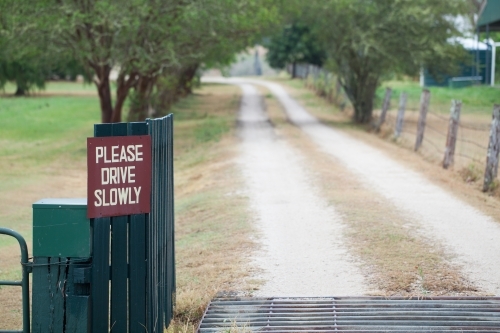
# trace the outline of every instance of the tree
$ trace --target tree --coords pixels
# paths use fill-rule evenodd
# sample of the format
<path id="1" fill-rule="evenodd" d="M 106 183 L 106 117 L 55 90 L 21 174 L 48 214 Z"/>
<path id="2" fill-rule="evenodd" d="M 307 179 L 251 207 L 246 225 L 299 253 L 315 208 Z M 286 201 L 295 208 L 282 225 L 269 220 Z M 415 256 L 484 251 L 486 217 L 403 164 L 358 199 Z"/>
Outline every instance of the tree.
<path id="1" fill-rule="evenodd" d="M 271 67 L 278 69 L 283 69 L 288 64 L 292 64 L 292 77 L 296 78 L 296 72 L 295 68 L 297 63 L 306 63 L 316 65 L 321 67 L 327 56 L 318 43 L 314 35 L 312 35 L 308 27 L 299 23 L 294 24 L 286 25 L 280 33 L 272 37 L 266 45 L 268 49 L 267 58 Z"/>
<path id="2" fill-rule="evenodd" d="M 141 76 L 138 83 L 135 87 L 128 120 L 140 120 L 152 115 L 165 112 L 174 102 L 190 93 L 198 70 L 201 66 L 218 66 L 229 63 L 233 58 L 235 53 L 252 44 L 259 38 L 276 16 L 275 6 L 271 0 L 205 0 L 188 3 L 179 14 L 177 23 L 178 28 L 171 38 L 172 53 L 179 55 L 171 62 L 165 62 L 161 70 L 157 71 L 153 75 Z"/>
<path id="3" fill-rule="evenodd" d="M 15 96 L 23 96 L 34 88 L 44 89 L 45 85 L 45 81 L 50 71 L 49 67 L 45 64 L 41 64 L 36 57 L 29 57 L 26 56 L 22 57 L 17 57 L 14 59 L 0 59 L 0 88 L 3 88 L 6 82 L 10 81 L 15 82 L 16 86 Z"/>
<path id="4" fill-rule="evenodd" d="M 121 122 L 122 109 L 129 92 L 133 91 L 132 107 L 129 113 L 130 119 L 144 119 L 155 105 L 170 104 L 158 100 L 161 94 L 166 102 L 177 98 L 166 98 L 166 95 L 182 96 L 190 92 L 192 81 L 199 67 L 203 64 L 228 61 L 233 53 L 244 47 L 263 27 L 272 15 L 273 2 L 269 0 L 88 0 L 41 0 L 31 3 L 14 0 L 2 0 L 0 4 L 0 9 L 6 9 L 5 3 L 17 10 L 16 15 L 4 15 L 0 12 L 0 20 L 5 18 L 21 31 L 27 31 L 27 43 L 17 43 L 25 54 L 31 54 L 26 50 L 37 49 L 37 37 L 51 50 L 42 53 L 52 59 L 64 54 L 63 69 L 59 66 L 51 67 L 51 71 L 71 72 L 73 68 L 83 67 L 85 73 L 92 77 L 98 91 L 102 122 Z M 13 54 L 10 44 L 16 34 L 9 25 L 0 35 L 0 46 L 9 43 L 9 54 Z M 118 72 L 114 97 L 111 87 L 110 75 L 113 70 Z M 5 59 L 11 59 L 0 54 L 0 64 Z M 35 64 L 34 69 L 39 70 L 46 67 Z M 9 78 L 0 76 L 1 83 Z M 40 60 L 45 58 L 37 56 L 32 59 Z M 9 38 L 3 38 L 6 30 Z"/>
<path id="5" fill-rule="evenodd" d="M 433 67 L 440 63 L 439 70 L 444 73 L 457 69 L 460 62 L 454 60 L 462 57 L 466 53 L 459 44 L 448 43 L 451 38 L 461 34 L 456 28 L 453 18 L 467 11 L 466 1 L 404 0 L 326 0 L 305 2 L 302 6 L 302 18 L 317 37 L 327 55 L 326 67 L 336 73 L 341 84 L 354 108 L 354 121 L 361 123 L 369 123 L 372 117 L 373 103 L 376 89 L 384 78 L 395 72 L 416 75 L 422 66 Z"/>
<path id="6" fill-rule="evenodd" d="M 45 81 L 50 71 L 51 61 L 50 57 L 47 53 L 48 48 L 46 42 L 43 38 L 34 38 L 30 34 L 31 31 L 24 26 L 21 22 L 23 15 L 27 13 L 31 13 L 31 8 L 19 2 L 9 0 L 5 0 L 0 3 L 0 89 L 9 81 L 13 82 L 17 85 L 15 95 L 20 96 L 24 95 L 31 90 L 36 87 L 40 89 L 44 87 Z"/>
<path id="7" fill-rule="evenodd" d="M 63 52 L 70 52 L 73 59 L 92 71 L 100 102 L 102 122 L 121 122 L 122 109 L 129 92 L 139 81 L 139 77 L 151 75 L 161 70 L 165 63 L 171 63 L 174 56 L 171 45 L 171 37 L 179 27 L 174 26 L 178 14 L 190 0 L 91 0 L 87 1 L 69 0 L 42 0 L 36 3 L 38 16 L 26 18 L 36 23 L 36 28 L 51 38 L 51 45 Z M 110 75 L 113 70 L 119 71 L 116 83 L 116 92 L 113 99 L 110 80 Z"/>

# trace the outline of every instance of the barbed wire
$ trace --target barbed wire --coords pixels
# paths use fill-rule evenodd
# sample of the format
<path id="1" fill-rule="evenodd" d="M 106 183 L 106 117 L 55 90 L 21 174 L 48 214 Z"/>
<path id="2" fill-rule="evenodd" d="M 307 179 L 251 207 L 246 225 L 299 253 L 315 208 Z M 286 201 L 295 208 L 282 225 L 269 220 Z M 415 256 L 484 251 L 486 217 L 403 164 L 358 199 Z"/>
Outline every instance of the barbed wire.
<path id="1" fill-rule="evenodd" d="M 485 163 L 483 161 L 479 161 L 479 160 L 466 154 L 462 153 L 459 152 L 458 154 L 456 151 L 455 155 L 469 159 L 480 164 L 481 164 Z"/>
<path id="2" fill-rule="evenodd" d="M 484 127 L 480 127 L 481 125 L 476 126 L 461 124 L 463 123 L 459 123 L 458 127 L 471 130 L 480 131 L 489 132 L 491 127 L 491 124 L 485 125 L 482 126 Z"/>
<path id="3" fill-rule="evenodd" d="M 458 127 L 461 133 L 457 133 L 457 139 L 461 144 L 457 148 L 461 151 L 456 151 L 455 155 L 472 161 L 479 164 L 484 164 L 484 162 L 468 154 L 467 151 L 473 152 L 472 148 L 468 148 L 464 145 L 470 145 L 487 151 L 488 147 L 481 143 L 468 138 L 464 131 L 464 130 L 468 130 L 480 132 L 489 132 L 492 124 L 468 124 L 463 122 L 459 122 Z M 409 117 L 405 114 L 403 125 L 399 136 L 417 136 L 417 132 L 407 128 L 409 124 L 412 128 L 418 121 L 419 115 L 415 120 L 415 116 Z M 388 109 L 385 118 L 385 125 L 391 129 L 395 130 L 397 123 L 398 109 Z M 428 148 L 432 147 L 432 150 L 441 155 L 445 152 L 442 148 L 429 137 L 424 136 L 423 141 Z M 434 110 L 428 110 L 428 114 L 440 121 L 449 123 L 450 119 L 442 114 L 438 113 Z M 438 134 L 442 137 L 447 137 L 447 133 L 431 125 L 427 121 L 426 126 L 429 130 Z M 415 112 L 419 113 L 420 107 L 415 107 L 413 102 L 411 105 L 405 108 L 405 113 Z M 393 97 L 391 100 L 391 105 L 397 105 L 398 103 L 397 99 Z M 375 117 L 380 121 L 381 110 L 377 110 Z M 323 75 L 327 72 L 318 71 L 317 76 Z M 318 81 L 316 75 L 314 75 L 314 81 Z"/>
<path id="4" fill-rule="evenodd" d="M 444 154 L 444 151 L 441 151 L 439 147 L 431 141 L 424 136 L 423 141 L 428 143 L 429 144 L 434 148 L 435 148 L 436 151 L 441 154 Z"/>
<path id="5" fill-rule="evenodd" d="M 414 112 L 418 112 L 421 110 L 418 108 L 406 108 L 405 111 L 405 112 L 407 111 Z"/>
<path id="6" fill-rule="evenodd" d="M 445 134 L 439 130 L 433 127 L 428 124 L 427 123 L 426 128 L 428 128 L 437 133 L 438 134 L 439 134 L 445 137 L 448 135 L 446 134 Z"/>
<path id="7" fill-rule="evenodd" d="M 416 132 L 408 131 L 410 130 L 405 130 L 403 126 L 403 128 L 401 132 L 402 133 L 410 134 L 416 136 L 417 134 Z"/>
<path id="8" fill-rule="evenodd" d="M 428 114 L 432 115 L 443 121 L 444 121 L 448 122 L 449 120 L 449 119 L 443 116 L 431 111 L 429 111 Z"/>
<path id="9" fill-rule="evenodd" d="M 488 150 L 487 149 L 489 148 L 487 147 L 482 145 L 474 141 L 469 140 L 461 138 L 457 138 L 459 141 L 470 144 L 474 145 L 482 149 Z"/>

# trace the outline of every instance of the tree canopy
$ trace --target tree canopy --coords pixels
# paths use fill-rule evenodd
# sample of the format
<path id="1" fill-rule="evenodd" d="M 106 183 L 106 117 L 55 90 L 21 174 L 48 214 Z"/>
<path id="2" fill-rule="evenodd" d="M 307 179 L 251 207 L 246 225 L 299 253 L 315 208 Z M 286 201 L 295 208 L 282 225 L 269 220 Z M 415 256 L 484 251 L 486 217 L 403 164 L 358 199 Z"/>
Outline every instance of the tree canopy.
<path id="1" fill-rule="evenodd" d="M 422 66 L 444 73 L 450 72 L 458 68 L 460 61 L 464 56 L 464 49 L 458 44 L 449 43 L 452 38 L 461 34 L 455 26 L 455 16 L 467 13 L 469 6 L 466 0 L 445 0 L 441 1 L 427 0 L 325 0 L 307 2 L 295 1 L 290 16 L 294 21 L 298 20 L 307 26 L 326 54 L 325 67 L 337 74 L 339 80 L 354 108 L 354 120 L 364 124 L 371 121 L 375 91 L 384 78 L 394 73 L 401 73 L 416 75 Z"/>
<path id="2" fill-rule="evenodd" d="M 447 73 L 458 67 L 460 57 L 465 56 L 462 47 L 449 41 L 460 33 L 455 26 L 456 15 L 470 15 L 473 6 L 469 0 L 330 0 L 314 1 L 290 0 L 284 1 L 258 0 L 41 0 L 34 2 L 2 0 L 0 4 L 0 87 L 7 81 L 16 81 L 20 91 L 42 86 L 47 76 L 54 72 L 72 74 L 76 69 L 94 80 L 99 96 L 102 122 L 120 122 L 126 99 L 130 97 L 129 120 L 140 120 L 166 109 L 179 98 L 189 93 L 200 68 L 228 64 L 237 52 L 270 36 L 268 59 L 273 67 L 281 68 L 288 64 L 304 62 L 325 67 L 336 74 L 355 110 L 355 120 L 364 124 L 371 120 L 375 90 L 384 79 L 394 73 L 416 74 L 422 66 L 436 73 Z M 116 90 L 112 90 L 110 76 L 113 71 L 117 72 Z"/>
<path id="3" fill-rule="evenodd" d="M 277 14 L 273 0 L 91 0 L 87 1 L 69 0 L 42 0 L 32 3 L 14 0 L 3 0 L 0 5 L 0 83 L 29 76 L 29 84 L 43 84 L 46 75 L 35 76 L 30 69 L 38 71 L 48 68 L 52 71 L 61 71 L 60 64 L 66 64 L 65 71 L 70 72 L 79 66 L 92 77 L 99 96 L 102 122 L 117 122 L 122 120 L 122 112 L 126 98 L 133 92 L 129 120 L 140 120 L 151 114 L 150 109 L 166 107 L 178 96 L 190 91 L 191 83 L 199 67 L 203 64 L 228 63 L 236 52 L 258 39 Z M 116 92 L 111 89 L 110 74 L 117 71 Z M 50 61 L 50 65 L 41 64 L 46 58 Z M 53 67 L 53 59 L 65 59 L 55 62 L 58 66 Z M 19 31 L 24 38 L 14 38 Z M 11 76 L 14 69 L 22 69 Z M 17 66 L 21 59 L 23 67 Z M 24 52 L 17 53 L 18 48 Z"/>
<path id="4" fill-rule="evenodd" d="M 299 23 L 294 23 L 285 26 L 279 33 L 272 37 L 266 45 L 268 49 L 267 58 L 271 67 L 278 69 L 283 69 L 288 63 L 293 65 L 292 77 L 295 77 L 295 65 L 298 63 L 305 63 L 322 66 L 326 56 L 315 37 L 307 26 Z"/>

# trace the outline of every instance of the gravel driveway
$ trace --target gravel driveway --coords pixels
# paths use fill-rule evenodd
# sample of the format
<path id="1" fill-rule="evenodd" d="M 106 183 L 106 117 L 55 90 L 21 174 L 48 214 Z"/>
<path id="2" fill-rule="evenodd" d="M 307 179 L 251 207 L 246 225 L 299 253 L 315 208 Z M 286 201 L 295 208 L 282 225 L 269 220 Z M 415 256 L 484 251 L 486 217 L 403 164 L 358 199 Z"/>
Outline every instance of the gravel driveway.
<path id="1" fill-rule="evenodd" d="M 406 168 L 380 151 L 335 129 L 322 124 L 289 96 L 279 84 L 254 79 L 223 79 L 218 81 L 242 85 L 244 94 L 240 117 L 243 138 L 241 163 L 248 181 L 248 190 L 263 236 L 264 253 L 260 254 L 259 264 L 265 271 L 266 284 L 260 293 L 268 295 L 306 295 L 363 294 L 366 288 L 358 268 L 352 261 L 342 244 L 342 221 L 333 208 L 326 205 L 309 184 L 307 173 L 301 165 L 300 157 L 275 135 L 262 110 L 262 101 L 248 83 L 267 87 L 283 106 L 288 118 L 311 138 L 323 152 L 341 163 L 374 190 L 392 202 L 405 214 L 409 214 L 417 221 L 421 235 L 437 242 L 462 270 L 464 275 L 484 292 L 496 295 L 500 295 L 500 267 L 495 264 L 500 253 L 500 224 L 473 207 L 433 184 L 421 175 Z M 335 289 L 333 277 L 346 285 Z"/>
<path id="2" fill-rule="evenodd" d="M 260 233 L 261 251 L 255 255 L 256 264 L 264 271 L 261 277 L 265 282 L 256 295 L 261 296 L 313 296 L 336 295 L 356 295 L 363 294 L 365 290 L 363 278 L 344 247 L 342 233 L 343 226 L 341 219 L 332 207 L 328 207 L 324 201 L 311 186 L 299 156 L 291 147 L 277 137 L 263 108 L 263 100 L 253 85 L 241 84 L 243 95 L 239 117 L 240 133 L 242 140 L 240 162 L 248 188 L 248 193 Z"/>

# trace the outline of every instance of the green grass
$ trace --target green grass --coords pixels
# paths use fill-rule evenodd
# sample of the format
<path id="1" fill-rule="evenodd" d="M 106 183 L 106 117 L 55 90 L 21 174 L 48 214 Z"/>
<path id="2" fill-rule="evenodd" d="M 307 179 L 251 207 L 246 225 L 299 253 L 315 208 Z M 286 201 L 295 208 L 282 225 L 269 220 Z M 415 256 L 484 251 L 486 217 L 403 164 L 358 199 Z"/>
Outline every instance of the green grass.
<path id="1" fill-rule="evenodd" d="M 169 112 L 174 113 L 174 121 L 179 129 L 175 133 L 178 143 L 176 153 L 181 152 L 187 152 L 200 145 L 207 144 L 219 141 L 222 136 L 230 131 L 232 123 L 234 122 L 234 115 L 221 110 L 215 105 L 202 105 L 203 98 L 195 93 L 181 100 L 173 106 Z M 192 161 L 188 165 L 193 165 L 204 161 L 204 153 L 199 154 L 193 154 L 189 157 Z M 230 107 L 237 109 L 238 99 L 232 99 Z M 211 86 L 217 87 L 219 85 L 212 85 L 208 84 L 203 86 L 211 90 Z"/>
<path id="2" fill-rule="evenodd" d="M 31 95 L 50 94 L 74 94 L 97 95 L 97 91 L 95 85 L 91 83 L 71 82 L 65 81 L 50 81 L 45 84 L 45 89 L 40 89 L 36 88 L 31 91 Z M 4 94 L 11 95 L 15 93 L 16 87 L 13 83 L 7 83 L 4 88 L 3 91 Z M 113 82 L 112 86 L 112 90 L 115 91 L 115 85 Z M 0 89 L 0 94 L 2 91 Z"/>
<path id="3" fill-rule="evenodd" d="M 50 162 L 54 159 L 63 155 L 73 158 L 81 158 L 85 157 L 86 137 L 92 136 L 93 130 L 93 124 L 99 122 L 100 116 L 99 104 L 96 97 L 21 97 L 19 98 L 0 98 L 0 123 L 2 127 L 0 134 L 0 157 L 7 157 L 11 160 L 26 166 L 39 166 Z"/>
<path id="4" fill-rule="evenodd" d="M 431 101 L 430 107 L 432 111 L 439 113 L 449 113 L 452 99 L 457 99 L 462 101 L 463 105 L 462 109 L 464 113 L 491 114 L 494 104 L 500 104 L 500 89 L 496 87 L 486 86 L 472 86 L 463 88 L 429 87 L 431 94 Z M 422 90 L 418 82 L 412 81 L 389 81 L 384 83 L 377 91 L 375 108 L 380 108 L 385 92 L 386 87 L 392 88 L 392 93 L 391 104 L 393 108 L 397 108 L 400 93 L 405 91 L 408 95 L 408 100 L 407 105 L 409 109 L 418 109 L 419 105 L 420 97 Z"/>
<path id="5" fill-rule="evenodd" d="M 44 179 L 48 176 L 52 176 L 65 167 L 70 168 L 74 165 L 80 166 L 86 162 L 86 138 L 93 135 L 93 124 L 99 122 L 100 118 L 99 103 L 97 97 L 87 96 L 40 96 L 26 97 L 0 97 L 0 198 L 23 197 L 27 189 L 31 186 L 45 187 Z M 29 243 L 31 237 L 31 208 L 29 204 L 14 208 L 0 204 L 0 225 L 12 228 L 22 233 Z M 0 239 L 0 247 L 15 245 L 15 239 L 3 236 Z M 56 88 L 62 91 L 70 91 L 76 87 L 72 84 L 59 84 Z M 58 165 L 63 167 L 53 168 Z M 55 93 L 49 89 L 49 93 Z"/>

